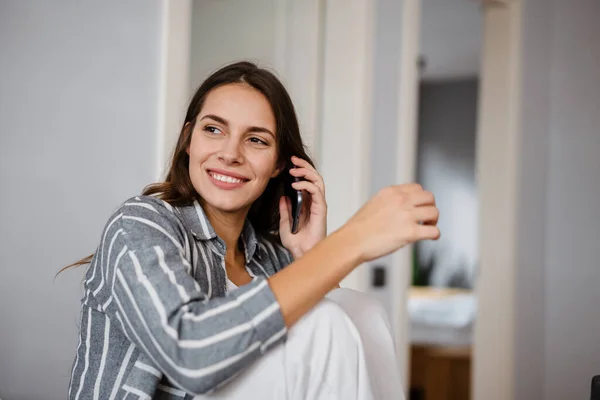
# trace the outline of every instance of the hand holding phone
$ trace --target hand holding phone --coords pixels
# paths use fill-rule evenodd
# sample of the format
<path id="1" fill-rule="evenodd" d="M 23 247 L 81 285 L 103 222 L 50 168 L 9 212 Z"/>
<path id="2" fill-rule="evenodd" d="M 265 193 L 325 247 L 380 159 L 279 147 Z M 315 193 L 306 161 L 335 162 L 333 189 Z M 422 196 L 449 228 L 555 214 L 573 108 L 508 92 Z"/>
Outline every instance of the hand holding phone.
<path id="1" fill-rule="evenodd" d="M 290 199 L 291 203 L 291 230 L 292 234 L 296 234 L 299 228 L 300 218 L 303 201 L 303 195 L 301 190 L 297 190 L 292 187 L 292 183 L 297 182 L 302 180 L 301 178 L 292 176 L 289 172 L 289 170 L 286 171 L 287 176 L 285 180 L 284 191 L 286 196 Z"/>
<path id="2" fill-rule="evenodd" d="M 282 171 L 283 196 L 280 200 L 279 207 L 281 215 L 279 232 L 283 246 L 291 252 L 293 259 L 297 259 L 312 248 L 327 235 L 327 206 L 325 198 L 325 187 L 323 179 L 311 162 L 292 155 L 291 162 L 286 169 Z"/>

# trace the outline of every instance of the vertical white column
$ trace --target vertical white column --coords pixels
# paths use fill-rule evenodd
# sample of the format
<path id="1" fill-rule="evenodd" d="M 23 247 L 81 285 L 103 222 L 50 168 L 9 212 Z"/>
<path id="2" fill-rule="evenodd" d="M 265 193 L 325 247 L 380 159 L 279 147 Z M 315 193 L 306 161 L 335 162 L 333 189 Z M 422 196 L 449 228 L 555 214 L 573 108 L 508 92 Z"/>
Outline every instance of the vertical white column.
<path id="1" fill-rule="evenodd" d="M 369 144 L 371 133 L 372 94 L 373 34 L 374 2 L 369 0 L 327 0 L 324 15 L 324 60 L 322 94 L 321 138 L 319 143 L 320 169 L 327 185 L 328 215 L 328 228 L 330 233 L 342 226 L 366 201 L 369 191 L 368 179 L 370 175 Z M 366 267 L 361 265 L 342 282 L 342 286 L 364 291 L 368 286 L 368 277 Z"/>
<path id="2" fill-rule="evenodd" d="M 473 379 L 473 399 L 478 400 L 493 398 L 514 399 L 515 313 L 515 289 L 517 205 L 516 201 L 518 178 L 519 131 L 521 38 L 521 3 L 518 1 L 487 3 L 484 10 L 485 26 L 477 139 L 477 181 L 480 199 L 480 270 L 476 284 L 478 312 L 475 328 L 475 335 Z"/>
<path id="3" fill-rule="evenodd" d="M 161 0 L 161 17 L 159 61 L 159 69 L 158 74 L 159 86 L 157 122 L 158 129 L 157 150 L 156 179 L 163 179 L 165 174 L 168 169 L 171 153 L 176 143 L 185 114 L 189 95 L 191 22 L 192 10 L 192 0 Z"/>
<path id="4" fill-rule="evenodd" d="M 401 25 L 401 31 L 402 39 L 400 52 L 399 91 L 396 172 L 397 184 L 414 182 L 416 178 L 417 128 L 418 108 L 418 90 L 419 80 L 417 63 L 418 59 L 420 28 L 420 0 L 404 0 Z M 393 254 L 393 266 L 390 270 L 392 309 L 391 321 L 396 337 L 396 346 L 404 387 L 408 389 L 408 375 L 410 340 L 409 335 L 409 323 L 406 305 L 407 301 L 407 290 L 411 283 L 412 259 L 412 246 L 408 246 Z"/>
<path id="5" fill-rule="evenodd" d="M 311 151 L 313 158 L 317 158 L 317 148 L 320 124 L 322 91 L 321 86 L 322 81 L 323 27 L 323 13 L 325 6 L 325 0 L 274 0 L 276 9 L 275 16 L 275 67 L 281 76 L 293 100 L 299 119 L 301 132 L 305 143 Z"/>

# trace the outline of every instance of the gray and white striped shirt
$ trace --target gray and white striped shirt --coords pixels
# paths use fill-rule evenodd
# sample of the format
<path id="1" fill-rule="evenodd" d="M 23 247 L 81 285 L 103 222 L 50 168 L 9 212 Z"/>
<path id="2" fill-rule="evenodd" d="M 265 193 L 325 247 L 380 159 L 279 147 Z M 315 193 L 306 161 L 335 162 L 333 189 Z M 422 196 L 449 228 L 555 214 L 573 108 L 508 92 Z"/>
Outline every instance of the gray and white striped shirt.
<path id="1" fill-rule="evenodd" d="M 179 399 L 210 392 L 234 377 L 269 349 L 285 339 L 287 331 L 277 302 L 265 278 L 291 263 L 290 253 L 282 247 L 257 236 L 250 223 L 246 222 L 242 234 L 247 270 L 253 278 L 252 282 L 228 293 L 224 256 L 226 251 L 225 243 L 216 235 L 199 203 L 182 207 L 174 207 L 156 197 L 140 196 L 126 201 L 109 219 L 85 279 L 82 303 L 80 335 L 69 388 L 69 399 L 121 399 L 127 397 L 150 399 Z"/>

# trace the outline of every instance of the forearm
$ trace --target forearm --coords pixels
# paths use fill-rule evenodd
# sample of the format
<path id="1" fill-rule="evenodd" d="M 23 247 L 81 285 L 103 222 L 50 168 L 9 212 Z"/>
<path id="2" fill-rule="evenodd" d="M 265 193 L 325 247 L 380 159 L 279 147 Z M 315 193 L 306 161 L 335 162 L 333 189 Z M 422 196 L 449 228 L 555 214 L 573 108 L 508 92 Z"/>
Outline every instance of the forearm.
<path id="1" fill-rule="evenodd" d="M 280 305 L 282 315 L 287 327 L 291 326 L 322 299 L 328 292 L 339 286 L 339 282 L 362 262 L 358 248 L 354 243 L 354 235 L 346 228 L 335 232 L 320 242 L 298 259 L 269 279 L 269 283 L 274 294 Z"/>

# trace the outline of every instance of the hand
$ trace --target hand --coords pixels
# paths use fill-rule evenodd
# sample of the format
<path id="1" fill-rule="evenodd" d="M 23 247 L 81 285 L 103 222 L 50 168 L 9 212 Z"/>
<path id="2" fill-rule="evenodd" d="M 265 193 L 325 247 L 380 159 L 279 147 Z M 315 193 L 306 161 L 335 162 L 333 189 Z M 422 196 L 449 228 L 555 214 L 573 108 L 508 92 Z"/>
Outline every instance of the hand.
<path id="1" fill-rule="evenodd" d="M 361 262 L 369 261 L 391 253 L 411 243 L 425 239 L 437 240 L 441 234 L 437 225 L 439 214 L 433 194 L 425 190 L 418 184 L 404 184 L 384 188 L 363 206 L 340 230 L 345 230 L 349 232 L 359 249 Z"/>
<path id="2" fill-rule="evenodd" d="M 291 234 L 291 200 L 286 196 L 282 196 L 279 203 L 280 219 L 279 233 L 283 246 L 287 248 L 292 254 L 295 260 L 299 258 L 327 235 L 327 231 L 326 222 L 327 210 L 324 181 L 315 168 L 310 165 L 307 161 L 296 157 L 292 157 L 292 163 L 298 168 L 292 168 L 289 173 L 294 176 L 303 178 L 305 180 L 292 183 L 292 187 L 298 190 L 301 190 L 310 195 L 303 197 L 303 201 L 298 230 L 296 234 Z"/>

